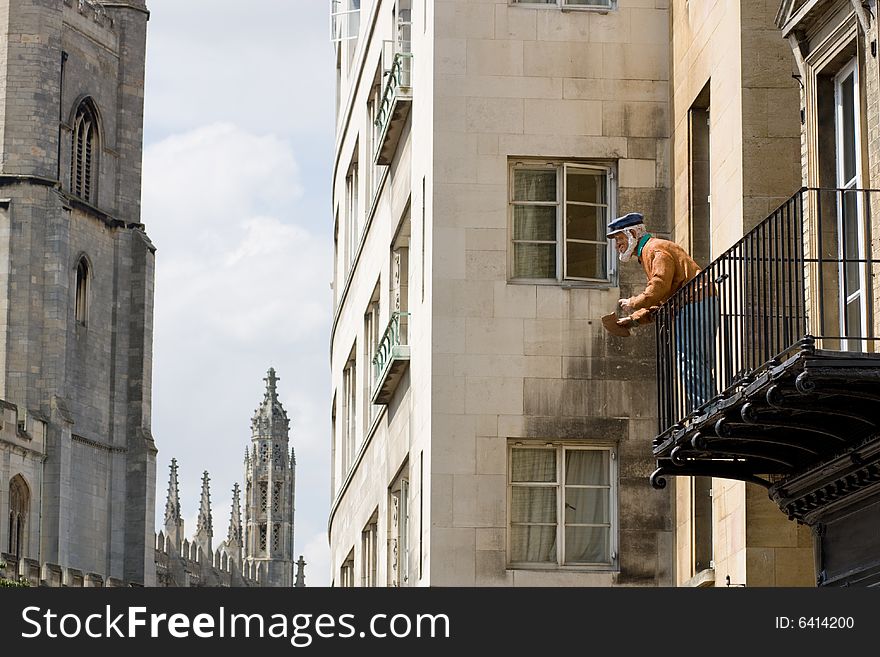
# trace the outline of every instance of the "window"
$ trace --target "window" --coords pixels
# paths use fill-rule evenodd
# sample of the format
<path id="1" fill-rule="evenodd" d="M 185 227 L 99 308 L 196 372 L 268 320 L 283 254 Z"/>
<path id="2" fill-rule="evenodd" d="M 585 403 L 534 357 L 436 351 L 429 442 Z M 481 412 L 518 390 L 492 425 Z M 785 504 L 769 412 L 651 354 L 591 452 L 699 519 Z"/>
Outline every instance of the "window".
<path id="1" fill-rule="evenodd" d="M 345 61 L 349 69 L 353 56 L 357 46 L 360 23 L 360 10 L 361 0 L 331 0 L 331 40 L 345 48 Z"/>
<path id="2" fill-rule="evenodd" d="M 281 536 L 282 532 L 280 523 L 274 523 L 272 527 L 272 537 L 273 553 L 277 555 L 280 551 L 281 543 Z"/>
<path id="3" fill-rule="evenodd" d="M 331 284 L 331 287 L 333 291 L 333 304 L 334 310 L 337 306 L 339 301 L 339 281 L 341 277 L 339 275 L 339 265 L 340 261 L 339 256 L 339 213 L 337 208 L 334 224 L 334 248 L 333 271 L 333 276 Z"/>
<path id="4" fill-rule="evenodd" d="M 267 547 L 267 524 L 259 524 L 259 550 L 265 554 Z"/>
<path id="5" fill-rule="evenodd" d="M 351 268 L 360 238 L 358 187 L 359 189 L 358 170 L 358 145 L 355 144 L 353 157 L 345 179 L 345 214 L 344 219 L 346 263 L 346 272 Z"/>
<path id="6" fill-rule="evenodd" d="M 282 496 L 282 490 L 283 482 L 273 482 L 272 505 L 272 509 L 273 515 L 277 515 L 281 514 Z"/>
<path id="7" fill-rule="evenodd" d="M 90 270 L 88 262 L 85 257 L 81 257 L 77 265 L 76 272 L 75 295 L 75 302 L 74 306 L 75 321 L 79 324 L 84 326 L 87 322 L 88 308 L 89 278 Z"/>
<path id="8" fill-rule="evenodd" d="M 370 520 L 364 528 L 362 532 L 361 554 L 362 556 L 362 587 L 373 587 L 377 586 L 377 567 L 378 561 L 377 557 L 378 541 L 378 509 L 374 511 Z"/>
<path id="9" fill-rule="evenodd" d="M 343 473 L 347 472 L 353 463 L 356 445 L 356 402 L 357 396 L 356 391 L 357 385 L 355 351 L 354 346 L 343 372 L 343 444 Z"/>
<path id="10" fill-rule="evenodd" d="M 267 510 L 268 486 L 268 482 L 264 481 L 259 481 L 259 496 L 260 512 L 264 514 Z"/>
<path id="11" fill-rule="evenodd" d="M 579 9 L 608 10 L 613 9 L 616 5 L 616 0 L 510 0 L 510 4 L 522 6 L 557 6 L 565 10 L 570 9 Z"/>
<path id="12" fill-rule="evenodd" d="M 401 473 L 389 489 L 390 498 L 389 535 L 389 566 L 388 571 L 389 585 L 393 587 L 405 586 L 409 580 L 409 496 L 408 462 L 401 469 Z"/>
<path id="13" fill-rule="evenodd" d="M 381 127 L 377 122 L 382 96 L 381 82 L 382 78 L 381 71 L 377 69 L 367 102 L 367 124 L 365 128 L 366 152 L 368 160 L 367 173 L 368 179 L 367 184 L 368 204 L 372 204 L 377 193 L 381 176 L 380 165 L 376 164 L 377 153 L 380 147 Z"/>
<path id="14" fill-rule="evenodd" d="M 374 362 L 382 332 L 380 328 L 379 309 L 380 288 L 378 282 L 364 317 L 364 377 L 365 399 L 365 426 L 369 427 L 379 411 L 379 406 L 369 403 L 376 383 L 376 370 Z"/>
<path id="15" fill-rule="evenodd" d="M 331 469 L 331 492 L 334 497 L 337 491 L 336 483 L 338 460 L 337 462 L 338 455 L 337 446 L 338 442 L 337 433 L 336 412 L 337 404 L 337 396 L 334 392 L 331 408 Z"/>
<path id="16" fill-rule="evenodd" d="M 711 259 L 711 236 L 710 185 L 711 181 L 710 168 L 710 85 L 708 81 L 691 107 L 688 114 L 689 162 L 689 238 L 691 255 L 700 267 L 705 268 Z"/>
<path id="17" fill-rule="evenodd" d="M 567 444 L 530 446 L 517 443 L 511 446 L 509 456 L 509 560 L 512 567 L 543 566 L 612 567 L 616 565 L 616 454 L 611 448 Z"/>
<path id="18" fill-rule="evenodd" d="M 92 202 L 95 197 L 95 173 L 98 169 L 98 126 L 96 109 L 90 99 L 85 99 L 80 104 L 76 112 L 72 132 L 71 155 L 70 188 L 72 193 L 87 202 Z"/>
<path id="19" fill-rule="evenodd" d="M 27 554 L 27 523 L 29 507 L 29 489 L 25 481 L 19 474 L 10 480 L 9 489 L 8 547 L 7 552 L 19 559 Z"/>
<path id="20" fill-rule="evenodd" d="M 512 244 L 510 270 L 512 279 L 536 281 L 587 281 L 609 282 L 611 278 L 612 245 L 605 237 L 607 225 L 613 215 L 612 170 L 608 166 L 577 163 L 549 162 L 515 162 L 510 168 L 510 220 Z"/>
<path id="21" fill-rule="evenodd" d="M 713 567 L 713 520 L 712 497 L 712 477 L 691 477 L 692 551 L 692 576 Z"/>
<path id="22" fill-rule="evenodd" d="M 341 566 L 340 569 L 340 576 L 339 583 L 340 587 L 354 587 L 354 550 L 352 549 Z"/>

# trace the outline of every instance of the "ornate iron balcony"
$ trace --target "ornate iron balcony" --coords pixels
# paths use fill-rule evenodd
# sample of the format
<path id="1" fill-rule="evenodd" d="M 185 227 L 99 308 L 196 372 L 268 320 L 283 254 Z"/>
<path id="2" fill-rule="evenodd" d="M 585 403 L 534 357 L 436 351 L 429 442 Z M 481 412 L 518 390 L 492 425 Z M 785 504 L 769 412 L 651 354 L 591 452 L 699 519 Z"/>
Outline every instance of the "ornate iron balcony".
<path id="1" fill-rule="evenodd" d="M 810 513 L 824 507 L 818 500 L 850 493 L 880 478 L 880 450 L 868 441 L 880 425 L 880 352 L 873 313 L 873 281 L 880 272 L 880 261 L 874 260 L 869 235 L 872 211 L 880 197 L 874 189 L 801 189 L 659 308 L 656 317 L 659 428 L 653 451 L 658 465 L 651 482 L 662 488 L 665 475 L 703 475 L 750 481 L 770 488 L 771 496 L 789 516 L 810 521 Z M 823 477 L 813 478 L 809 473 L 828 463 L 837 463 L 832 490 L 814 498 L 815 488 L 830 485 Z"/>
<path id="2" fill-rule="evenodd" d="M 371 399 L 372 404 L 388 404 L 399 382 L 409 363 L 410 357 L 410 348 L 407 337 L 409 312 L 393 312 L 389 323 L 377 348 L 377 352 L 372 361 L 374 377 L 374 381 Z"/>
<path id="3" fill-rule="evenodd" d="M 393 56 L 391 67 L 386 73 L 387 78 L 375 120 L 376 138 L 375 163 L 381 165 L 389 165 L 392 160 L 412 103 L 412 52 L 398 52 Z"/>

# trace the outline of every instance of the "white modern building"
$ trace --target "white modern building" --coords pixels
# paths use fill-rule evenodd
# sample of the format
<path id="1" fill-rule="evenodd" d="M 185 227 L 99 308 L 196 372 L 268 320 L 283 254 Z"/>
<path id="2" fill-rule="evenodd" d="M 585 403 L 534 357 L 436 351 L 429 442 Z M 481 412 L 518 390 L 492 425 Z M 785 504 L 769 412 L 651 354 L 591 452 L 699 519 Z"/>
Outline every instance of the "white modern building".
<path id="1" fill-rule="evenodd" d="M 646 284 L 639 264 L 618 265 L 604 236 L 607 221 L 628 211 L 642 211 L 653 234 L 670 235 L 670 18 L 666 0 L 331 0 L 332 38 L 336 60 L 337 106 L 332 208 L 335 240 L 331 350 L 332 504 L 328 524 L 334 586 L 593 586 L 672 585 L 674 554 L 671 496 L 649 486 L 657 421 L 654 333 L 650 326 L 625 339 L 605 334 L 598 319 Z"/>

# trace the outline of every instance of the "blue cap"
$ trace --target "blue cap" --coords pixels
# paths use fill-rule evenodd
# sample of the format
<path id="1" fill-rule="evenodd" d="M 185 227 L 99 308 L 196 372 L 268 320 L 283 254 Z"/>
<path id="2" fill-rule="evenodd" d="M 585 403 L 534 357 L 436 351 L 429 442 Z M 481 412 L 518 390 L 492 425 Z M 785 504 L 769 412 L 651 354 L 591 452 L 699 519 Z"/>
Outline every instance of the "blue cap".
<path id="1" fill-rule="evenodd" d="M 644 223 L 644 219 L 642 213 L 631 212 L 616 219 L 609 223 L 606 235 L 609 237 L 627 228 Z"/>

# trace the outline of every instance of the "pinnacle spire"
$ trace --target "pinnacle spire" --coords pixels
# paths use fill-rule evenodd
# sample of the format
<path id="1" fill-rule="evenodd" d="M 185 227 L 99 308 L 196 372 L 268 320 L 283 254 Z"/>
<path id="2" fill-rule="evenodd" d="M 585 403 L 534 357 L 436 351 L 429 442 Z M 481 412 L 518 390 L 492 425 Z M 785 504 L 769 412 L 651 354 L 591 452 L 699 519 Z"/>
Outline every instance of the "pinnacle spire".
<path id="1" fill-rule="evenodd" d="M 241 509 L 240 502 L 240 487 L 236 481 L 232 490 L 233 495 L 231 513 L 227 539 L 228 543 L 236 542 L 240 544 L 242 540 Z"/>
<path id="2" fill-rule="evenodd" d="M 202 479 L 201 497 L 200 502 L 200 507 L 197 525 L 197 532 L 201 533 L 203 531 L 209 536 L 213 536 L 212 517 L 210 499 L 210 479 L 208 471 L 204 471 Z"/>
<path id="3" fill-rule="evenodd" d="M 277 381 L 281 379 L 276 376 L 276 372 L 273 367 L 270 367 L 267 373 L 267 377 L 263 379 L 267 384 L 266 388 L 265 399 L 272 401 L 277 400 Z"/>
<path id="4" fill-rule="evenodd" d="M 179 497 L 178 476 L 177 478 L 178 468 L 176 458 L 172 458 L 171 461 L 165 513 L 165 522 L 167 526 L 171 522 L 175 522 L 180 520 L 180 510 Z"/>
<path id="5" fill-rule="evenodd" d="M 267 372 L 267 376 L 263 379 L 266 383 L 266 388 L 262 402 L 256 410 L 251 422 L 253 441 L 270 439 L 288 441 L 289 421 L 287 414 L 278 398 L 277 385 L 279 379 L 274 368 L 270 367 Z"/>

